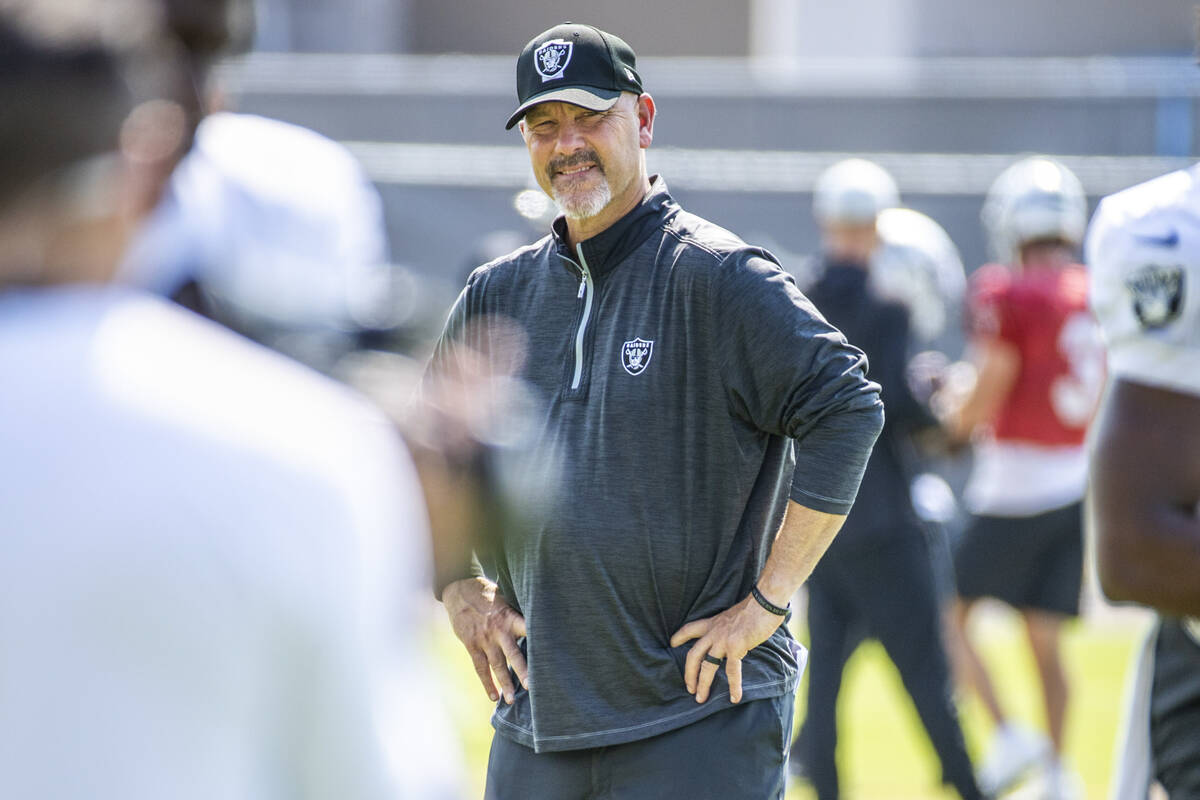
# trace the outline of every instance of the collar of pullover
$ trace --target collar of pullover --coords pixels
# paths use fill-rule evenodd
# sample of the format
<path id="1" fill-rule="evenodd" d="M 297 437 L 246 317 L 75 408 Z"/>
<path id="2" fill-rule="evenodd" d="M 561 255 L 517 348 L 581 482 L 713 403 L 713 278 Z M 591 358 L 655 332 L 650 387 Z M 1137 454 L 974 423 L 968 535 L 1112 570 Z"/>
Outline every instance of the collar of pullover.
<path id="1" fill-rule="evenodd" d="M 665 181 L 658 174 L 650 177 L 650 189 L 640 204 L 608 228 L 581 243 L 584 257 L 590 270 L 595 274 L 607 273 L 618 264 L 647 238 L 669 216 L 678 208 L 669 194 Z M 557 253 L 573 262 L 578 261 L 578 255 L 567 243 L 565 217 L 559 217 L 553 222 L 552 231 Z"/>

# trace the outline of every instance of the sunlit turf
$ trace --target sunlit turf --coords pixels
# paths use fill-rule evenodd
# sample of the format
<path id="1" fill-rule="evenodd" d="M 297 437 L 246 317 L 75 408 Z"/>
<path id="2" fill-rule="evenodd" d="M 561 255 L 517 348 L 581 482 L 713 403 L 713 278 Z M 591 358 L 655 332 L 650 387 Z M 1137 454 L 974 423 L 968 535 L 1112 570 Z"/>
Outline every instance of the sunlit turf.
<path id="1" fill-rule="evenodd" d="M 932 749 L 896 671 L 878 643 L 865 643 L 849 662 L 839 708 L 839 760 L 844 798 L 956 798 L 953 790 L 939 790 L 939 768 Z M 1124 622 L 1103 624 L 1073 623 L 1064 630 L 1064 661 L 1073 690 L 1067 725 L 1067 761 L 1083 778 L 1089 800 L 1107 797 L 1115 737 L 1121 710 L 1126 673 L 1142 627 Z M 993 676 L 1001 702 L 1012 717 L 1044 731 L 1044 719 L 1035 668 L 1019 622 L 1013 614 L 993 611 L 972 627 Z M 991 724 L 982 705 L 973 697 L 959 704 L 970 751 L 978 763 L 991 735 Z M 808 800 L 816 795 L 803 786 L 789 791 L 788 800 Z M 796 719 L 802 718 L 804 702 L 802 687 Z"/>
<path id="2" fill-rule="evenodd" d="M 880 646 L 870 641 L 861 646 L 848 665 L 839 706 L 840 747 L 838 751 L 844 797 L 848 800 L 898 800 L 957 797 L 956 793 L 938 787 L 939 769 L 932 750 L 896 672 Z M 1125 678 L 1142 626 L 1125 622 L 1101 624 L 1074 623 L 1064 632 L 1064 656 L 1073 690 L 1067 737 L 1067 760 L 1082 775 L 1089 800 L 1106 798 L 1112 767 L 1113 746 L 1121 710 Z M 482 797 L 484 775 L 492 731 L 488 723 L 491 707 L 464 652 L 440 614 L 432 643 L 447 704 L 462 745 L 472 797 Z M 978 621 L 973 630 L 994 676 L 1002 702 L 1014 718 L 1044 729 L 1035 671 L 1019 622 L 1011 613 L 993 612 Z M 992 729 L 981 705 L 971 698 L 960 704 L 970 751 L 978 760 Z M 791 788 L 787 800 L 808 800 L 816 795 L 804 786 Z M 798 703 L 797 723 L 803 717 L 803 686 Z M 806 641 L 805 631 L 797 629 L 798 637 Z"/>

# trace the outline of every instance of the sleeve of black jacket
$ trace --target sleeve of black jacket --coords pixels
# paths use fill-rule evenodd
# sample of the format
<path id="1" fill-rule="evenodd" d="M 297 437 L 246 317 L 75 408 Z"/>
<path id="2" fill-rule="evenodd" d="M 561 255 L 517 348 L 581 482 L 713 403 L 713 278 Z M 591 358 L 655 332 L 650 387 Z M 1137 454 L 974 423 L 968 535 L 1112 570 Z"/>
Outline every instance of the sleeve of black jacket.
<path id="1" fill-rule="evenodd" d="M 847 514 L 853 504 L 870 452 L 883 426 L 883 406 L 878 385 L 866 379 L 867 360 L 863 352 L 849 344 L 841 333 L 829 324 L 797 288 L 793 279 L 764 252 L 741 252 L 729 257 L 718 274 L 711 300 L 722 371 L 733 413 L 765 433 L 788 436 L 795 440 L 796 466 L 790 498 L 799 504 L 826 513 Z"/>

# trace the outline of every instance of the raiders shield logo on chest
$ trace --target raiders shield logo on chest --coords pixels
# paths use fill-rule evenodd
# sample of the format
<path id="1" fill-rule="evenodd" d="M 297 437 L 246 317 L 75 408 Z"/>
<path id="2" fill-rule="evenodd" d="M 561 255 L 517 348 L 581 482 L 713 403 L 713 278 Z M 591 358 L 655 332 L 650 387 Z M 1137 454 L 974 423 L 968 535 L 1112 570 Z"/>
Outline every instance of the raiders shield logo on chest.
<path id="1" fill-rule="evenodd" d="M 652 356 L 654 342 L 639 338 L 624 342 L 622 349 L 622 365 L 626 372 L 634 376 L 640 375 L 647 368 Z"/>

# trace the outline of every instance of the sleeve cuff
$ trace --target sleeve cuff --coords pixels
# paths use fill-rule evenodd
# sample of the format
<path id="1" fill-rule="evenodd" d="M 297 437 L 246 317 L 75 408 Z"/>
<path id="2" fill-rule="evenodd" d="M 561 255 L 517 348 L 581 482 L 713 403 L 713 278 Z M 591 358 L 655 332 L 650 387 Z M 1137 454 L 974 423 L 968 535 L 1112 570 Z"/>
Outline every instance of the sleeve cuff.
<path id="1" fill-rule="evenodd" d="M 482 577 L 485 573 L 480 562 L 476 556 L 472 556 L 470 561 L 461 565 L 457 570 L 440 575 L 434 585 L 434 598 L 441 603 L 444 590 L 451 584 L 463 580 Z"/>
<path id="2" fill-rule="evenodd" d="M 823 513 L 846 515 L 854 504 L 872 449 L 884 423 L 883 405 L 877 399 L 872 405 L 826 418 L 803 438 L 796 440 L 796 460 L 790 499 L 804 506 Z"/>
<path id="3" fill-rule="evenodd" d="M 827 497 L 811 493 L 793 484 L 789 497 L 793 501 L 808 508 L 825 513 L 846 516 L 855 502 L 853 498 L 846 500 Z"/>

